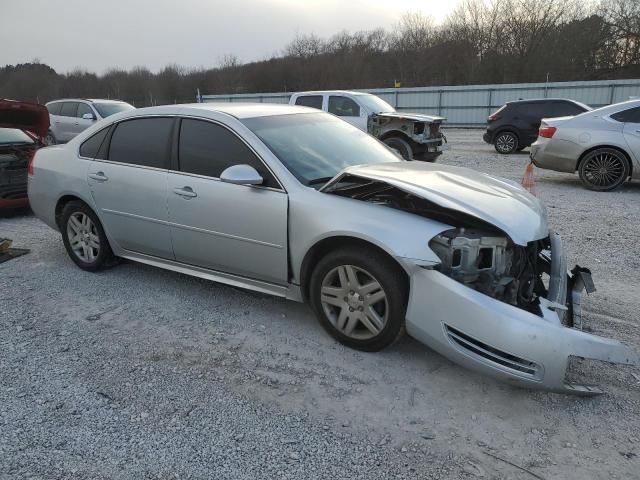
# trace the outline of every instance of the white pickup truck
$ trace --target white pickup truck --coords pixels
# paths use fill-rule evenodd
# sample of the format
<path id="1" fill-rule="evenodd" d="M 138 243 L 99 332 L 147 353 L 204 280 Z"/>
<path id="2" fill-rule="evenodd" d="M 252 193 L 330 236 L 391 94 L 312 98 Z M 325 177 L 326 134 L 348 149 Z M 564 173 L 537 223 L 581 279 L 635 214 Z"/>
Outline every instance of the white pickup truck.
<path id="1" fill-rule="evenodd" d="M 313 91 L 294 93 L 290 99 L 289 104 L 316 108 L 336 115 L 362 130 L 369 133 L 397 151 L 404 159 L 409 160 L 435 161 L 442 152 L 446 138 L 440 129 L 441 123 L 446 119 L 442 117 L 413 113 L 398 112 L 388 103 L 376 96 L 368 93 L 349 91 Z"/>

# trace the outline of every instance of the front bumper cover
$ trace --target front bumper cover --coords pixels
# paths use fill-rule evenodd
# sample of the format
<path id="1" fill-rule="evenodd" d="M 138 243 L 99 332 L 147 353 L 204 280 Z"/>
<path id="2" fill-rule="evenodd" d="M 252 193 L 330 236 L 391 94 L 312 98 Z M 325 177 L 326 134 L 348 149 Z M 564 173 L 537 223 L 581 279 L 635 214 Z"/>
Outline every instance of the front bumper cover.
<path id="1" fill-rule="evenodd" d="M 411 293 L 407 314 L 407 330 L 410 335 L 458 364 L 512 384 L 529 388 L 591 396 L 603 392 L 597 387 L 572 383 L 566 380 L 567 367 L 571 356 L 623 364 L 640 365 L 640 354 L 616 340 L 594 335 L 563 325 L 563 315 L 573 316 L 564 323 L 579 325 L 579 299 L 584 283 L 589 283 L 590 277 L 586 269 L 576 269 L 562 278 L 553 278 L 554 271 L 565 268 L 564 254 L 559 236 L 555 235 L 555 253 L 551 261 L 551 278 L 555 285 L 550 285 L 550 298 L 541 300 L 542 317 L 497 300 L 467 287 L 435 270 L 418 268 L 411 274 Z M 557 300 L 569 297 L 569 307 Z"/>

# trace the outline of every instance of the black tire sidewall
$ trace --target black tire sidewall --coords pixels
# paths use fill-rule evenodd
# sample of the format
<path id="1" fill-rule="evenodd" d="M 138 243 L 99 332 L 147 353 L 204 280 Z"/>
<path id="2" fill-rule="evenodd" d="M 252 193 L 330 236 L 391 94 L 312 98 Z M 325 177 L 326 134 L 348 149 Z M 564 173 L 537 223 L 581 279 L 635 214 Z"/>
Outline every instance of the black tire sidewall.
<path id="1" fill-rule="evenodd" d="M 388 147 L 393 149 L 399 152 L 403 159 L 409 161 L 413 160 L 413 155 L 412 151 L 411 146 L 406 140 L 396 137 L 391 137 L 384 140 L 384 142 Z"/>
<path id="2" fill-rule="evenodd" d="M 510 131 L 502 131 L 497 134 L 495 138 L 494 145 L 495 150 L 500 154 L 504 155 L 514 153 L 519 147 L 519 141 L 518 136 L 514 133 Z M 511 150 L 507 151 L 502 151 L 498 149 L 498 142 L 497 142 L 500 137 L 506 135 L 514 137 L 514 146 Z"/>
<path id="3" fill-rule="evenodd" d="M 365 351 L 378 351 L 391 344 L 404 333 L 405 320 L 408 297 L 408 284 L 404 271 L 391 260 L 372 249 L 363 249 L 347 248 L 330 253 L 320 260 L 316 266 L 311 276 L 309 294 L 310 304 L 324 329 L 333 337 L 341 343 L 355 349 Z M 332 324 L 325 313 L 320 300 L 320 293 L 323 279 L 329 271 L 340 265 L 354 265 L 367 271 L 379 282 L 386 293 L 389 311 L 389 318 L 387 324 L 381 332 L 373 338 L 362 340 L 350 338 L 338 331 Z"/>
<path id="4" fill-rule="evenodd" d="M 77 266 L 86 271 L 96 271 L 109 264 L 113 257 L 112 251 L 105 233 L 100 221 L 97 216 L 89 206 L 82 202 L 78 201 L 72 201 L 65 205 L 62 212 L 60 226 L 65 248 L 68 254 Z M 71 247 L 67 233 L 67 224 L 70 217 L 75 213 L 83 213 L 87 215 L 95 225 L 98 235 L 100 243 L 100 249 L 98 255 L 94 261 L 89 263 L 83 261 L 75 255 Z"/>
<path id="5" fill-rule="evenodd" d="M 622 185 L 629 176 L 630 172 L 630 164 L 628 159 L 625 154 L 615 149 L 609 148 L 599 148 L 587 154 L 581 161 L 578 169 L 579 177 L 583 185 L 589 190 L 602 192 L 614 190 L 615 189 Z M 615 182 L 609 186 L 601 187 L 591 184 L 586 178 L 584 171 L 584 167 L 587 161 L 592 157 L 601 153 L 611 153 L 617 155 L 621 160 L 624 166 L 624 174 Z"/>

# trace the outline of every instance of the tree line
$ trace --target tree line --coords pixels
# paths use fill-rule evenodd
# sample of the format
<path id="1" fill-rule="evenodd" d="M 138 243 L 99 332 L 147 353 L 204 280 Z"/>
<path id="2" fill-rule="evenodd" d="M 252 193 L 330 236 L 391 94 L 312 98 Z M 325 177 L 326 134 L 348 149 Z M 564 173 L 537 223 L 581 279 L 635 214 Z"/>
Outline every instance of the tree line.
<path id="1" fill-rule="evenodd" d="M 188 69 L 171 64 L 155 74 L 143 66 L 125 70 L 113 68 L 101 75 L 81 70 L 61 73 L 37 61 L 0 68 L 0 97 L 13 98 L 43 102 L 60 97 L 119 98 L 140 106 L 194 101 L 197 89 L 209 94 L 228 93 L 278 92 L 320 89 L 390 88 L 399 83 L 403 87 L 438 85 L 452 85 L 638 78 L 640 74 L 640 0 L 605 0 L 590 2 L 574 0 L 462 0 L 442 24 L 435 24 L 429 16 L 407 12 L 391 30 L 377 29 L 352 33 L 344 31 L 329 38 L 321 38 L 312 34 L 297 35 L 279 54 L 267 60 L 242 64 L 233 54 L 225 55 L 214 69 Z"/>

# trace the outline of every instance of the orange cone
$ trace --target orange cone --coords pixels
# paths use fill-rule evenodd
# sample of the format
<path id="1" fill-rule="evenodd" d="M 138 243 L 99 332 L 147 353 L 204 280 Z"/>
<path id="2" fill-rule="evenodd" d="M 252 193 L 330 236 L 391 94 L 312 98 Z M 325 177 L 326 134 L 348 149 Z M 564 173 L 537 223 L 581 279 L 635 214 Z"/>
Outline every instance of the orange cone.
<path id="1" fill-rule="evenodd" d="M 533 163 L 530 162 L 527 166 L 525 172 L 524 176 L 521 182 L 521 184 L 527 191 L 533 195 L 536 195 L 535 190 L 534 167 Z"/>

